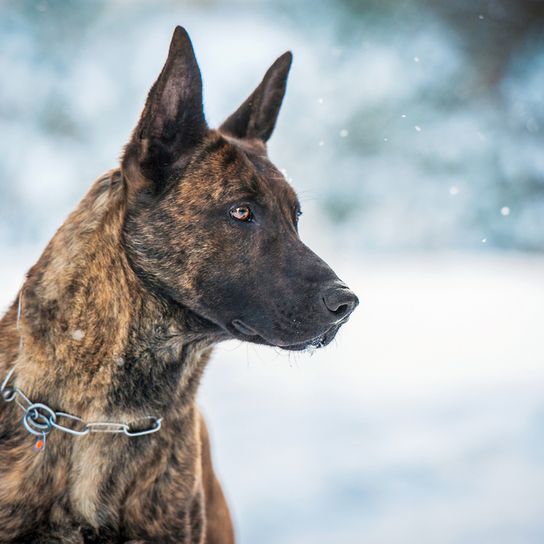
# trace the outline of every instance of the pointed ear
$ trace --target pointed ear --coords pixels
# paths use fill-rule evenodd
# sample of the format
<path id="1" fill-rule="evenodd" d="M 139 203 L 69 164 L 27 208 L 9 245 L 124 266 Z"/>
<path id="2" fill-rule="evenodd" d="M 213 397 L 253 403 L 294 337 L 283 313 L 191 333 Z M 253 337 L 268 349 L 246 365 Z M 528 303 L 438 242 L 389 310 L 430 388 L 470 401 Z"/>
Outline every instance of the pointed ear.
<path id="1" fill-rule="evenodd" d="M 286 89 L 287 78 L 292 61 L 292 52 L 286 52 L 276 60 L 266 73 L 261 83 L 243 104 L 221 125 L 220 130 L 237 138 L 258 139 L 265 142 L 270 138 L 276 122 Z"/>
<path id="2" fill-rule="evenodd" d="M 167 60 L 157 80 L 150 91 L 141 117 L 125 150 L 122 165 L 130 180 L 138 186 L 142 185 L 153 186 L 156 191 L 165 183 L 174 169 L 183 165 L 194 148 L 203 138 L 207 131 L 202 102 L 202 83 L 201 76 L 189 36 L 183 28 L 178 26 L 175 30 L 171 42 Z"/>

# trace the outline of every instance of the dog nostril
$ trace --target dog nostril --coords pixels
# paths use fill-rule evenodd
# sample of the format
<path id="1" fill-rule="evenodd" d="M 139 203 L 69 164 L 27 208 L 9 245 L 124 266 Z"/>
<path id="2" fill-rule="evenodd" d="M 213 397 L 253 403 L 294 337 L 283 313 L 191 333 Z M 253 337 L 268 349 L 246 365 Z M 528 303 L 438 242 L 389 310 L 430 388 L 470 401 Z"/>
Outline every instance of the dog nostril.
<path id="1" fill-rule="evenodd" d="M 324 304 L 328 311 L 332 313 L 337 318 L 342 318 L 349 315 L 355 308 L 358 304 L 358 299 L 347 287 L 335 287 L 328 290 L 323 297 Z"/>

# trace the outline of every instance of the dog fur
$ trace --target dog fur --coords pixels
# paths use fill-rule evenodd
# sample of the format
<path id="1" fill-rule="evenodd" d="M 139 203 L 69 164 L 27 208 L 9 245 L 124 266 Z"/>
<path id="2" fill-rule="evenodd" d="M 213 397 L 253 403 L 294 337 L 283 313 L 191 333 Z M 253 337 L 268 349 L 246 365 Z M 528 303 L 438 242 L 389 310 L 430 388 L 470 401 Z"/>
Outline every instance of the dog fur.
<path id="1" fill-rule="evenodd" d="M 166 64 L 150 92 L 142 116 L 123 155 L 121 166 L 100 177 L 50 242 L 38 261 L 29 271 L 20 293 L 0 322 L 0 380 L 13 368 L 11 381 L 33 401 L 45 403 L 53 409 L 77 415 L 86 421 L 130 421 L 156 414 L 163 418 L 160 432 L 132 439 L 122 434 L 94 433 L 79 438 L 54 430 L 48 435 L 44 452 L 33 452 L 34 439 L 21 424 L 22 412 L 14 402 L 0 402 L 0 542 L 62 543 L 143 542 L 228 544 L 235 541 L 228 507 L 213 471 L 208 434 L 195 400 L 200 379 L 216 343 L 231 338 L 295 349 L 328 344 L 357 304 L 357 298 L 341 283 L 328 266 L 299 241 L 296 224 L 300 205 L 294 192 L 266 156 L 266 142 L 272 133 L 285 91 L 291 56 L 288 52 L 274 63 L 257 89 L 217 131 L 208 128 L 203 115 L 201 75 L 187 34 L 180 26 L 175 30 Z M 240 209 L 251 212 L 251 220 L 239 221 Z"/>

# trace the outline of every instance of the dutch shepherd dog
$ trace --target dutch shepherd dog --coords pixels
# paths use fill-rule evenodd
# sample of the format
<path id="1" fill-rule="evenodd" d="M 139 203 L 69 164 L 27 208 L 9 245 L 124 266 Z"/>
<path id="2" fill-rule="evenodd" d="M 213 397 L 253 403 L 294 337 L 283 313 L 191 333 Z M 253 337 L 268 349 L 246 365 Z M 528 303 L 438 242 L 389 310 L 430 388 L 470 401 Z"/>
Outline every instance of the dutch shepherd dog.
<path id="1" fill-rule="evenodd" d="M 228 508 L 212 467 L 208 435 L 194 397 L 215 343 L 232 338 L 292 350 L 328 345 L 359 301 L 319 257 L 301 242 L 296 229 L 301 207 L 292 188 L 267 157 L 266 143 L 272 133 L 285 92 L 292 55 L 288 51 L 275 61 L 253 93 L 218 129 L 208 129 L 203 112 L 201 75 L 187 31 L 176 27 L 165 66 L 150 91 L 140 119 L 117 167 L 99 179 L 51 240 L 0 323 L 0 541 L 34 543 L 158 542 L 163 543 L 232 543 L 234 539 Z"/>

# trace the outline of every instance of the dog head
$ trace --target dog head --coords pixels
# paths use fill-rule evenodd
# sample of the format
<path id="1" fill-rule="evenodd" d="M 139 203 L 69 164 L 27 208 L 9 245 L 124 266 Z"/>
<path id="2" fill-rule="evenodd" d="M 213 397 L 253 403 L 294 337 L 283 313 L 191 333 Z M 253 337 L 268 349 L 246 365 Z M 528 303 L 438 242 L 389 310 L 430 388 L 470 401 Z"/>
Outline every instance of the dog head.
<path id="1" fill-rule="evenodd" d="M 122 167 L 128 202 L 124 231 L 124 242 L 129 259 L 137 273 L 149 286 L 186 308 L 230 337 L 290 349 L 327 345 L 358 304 L 357 298 L 326 264 L 299 239 L 297 224 L 301 211 L 296 194 L 267 156 L 266 143 L 273 131 L 284 95 L 292 56 L 287 52 L 276 60 L 252 94 L 217 130 L 208 129 L 203 113 L 201 76 L 190 40 L 184 29 L 179 27 L 175 30 L 166 64 L 149 94 L 140 120 L 125 151 Z"/>

